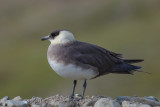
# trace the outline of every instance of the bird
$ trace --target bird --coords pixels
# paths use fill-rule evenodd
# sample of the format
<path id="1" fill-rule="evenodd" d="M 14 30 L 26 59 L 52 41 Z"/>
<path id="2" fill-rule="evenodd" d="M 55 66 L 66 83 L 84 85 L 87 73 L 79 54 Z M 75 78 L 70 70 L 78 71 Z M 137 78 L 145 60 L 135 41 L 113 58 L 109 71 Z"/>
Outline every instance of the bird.
<path id="1" fill-rule="evenodd" d="M 101 76 L 112 73 L 121 74 L 133 74 L 134 71 L 137 71 L 142 67 L 138 66 L 132 64 L 144 61 L 143 59 L 123 59 L 121 54 L 113 52 L 99 46 L 92 44 L 76 40 L 73 34 L 69 30 L 63 29 L 57 29 L 52 32 L 47 36 L 41 38 L 42 41 L 47 40 L 51 41 L 50 42 L 47 53 L 47 57 L 49 64 L 54 71 L 60 76 L 64 78 L 73 80 L 73 84 L 72 91 L 71 95 L 69 97 L 73 99 L 74 97 L 75 88 L 78 80 L 84 80 L 82 94 L 81 93 L 81 98 L 83 99 L 87 84 L 87 80 L 94 79 Z"/>

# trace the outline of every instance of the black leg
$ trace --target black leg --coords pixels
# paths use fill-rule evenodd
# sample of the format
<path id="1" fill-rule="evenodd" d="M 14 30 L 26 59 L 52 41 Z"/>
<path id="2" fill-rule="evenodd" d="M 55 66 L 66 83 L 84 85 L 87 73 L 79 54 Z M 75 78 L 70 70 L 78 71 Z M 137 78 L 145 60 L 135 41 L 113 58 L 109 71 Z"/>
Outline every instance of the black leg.
<path id="1" fill-rule="evenodd" d="M 83 99 L 86 88 L 87 84 L 86 80 L 85 78 L 83 85 L 82 98 Z"/>
<path id="2" fill-rule="evenodd" d="M 77 82 L 77 80 L 74 80 L 73 83 L 72 94 L 71 92 L 70 98 L 73 98 L 74 97 L 74 93 Z"/>

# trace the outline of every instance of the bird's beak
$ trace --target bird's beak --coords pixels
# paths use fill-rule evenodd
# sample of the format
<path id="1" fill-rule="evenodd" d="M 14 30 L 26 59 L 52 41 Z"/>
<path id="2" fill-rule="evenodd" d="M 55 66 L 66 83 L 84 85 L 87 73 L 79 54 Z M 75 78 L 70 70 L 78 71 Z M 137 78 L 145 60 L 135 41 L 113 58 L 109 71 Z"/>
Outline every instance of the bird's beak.
<path id="1" fill-rule="evenodd" d="M 43 41 L 49 39 L 49 34 L 48 36 L 42 37 L 41 40 Z"/>

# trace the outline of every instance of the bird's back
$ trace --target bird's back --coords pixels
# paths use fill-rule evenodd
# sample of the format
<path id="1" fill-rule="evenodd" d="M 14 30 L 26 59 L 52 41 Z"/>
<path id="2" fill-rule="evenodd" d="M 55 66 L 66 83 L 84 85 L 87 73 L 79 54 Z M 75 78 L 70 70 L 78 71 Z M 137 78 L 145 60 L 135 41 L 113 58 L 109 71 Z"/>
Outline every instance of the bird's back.
<path id="1" fill-rule="evenodd" d="M 48 50 L 48 56 L 50 56 L 50 58 L 59 62 L 64 62 L 62 63 L 67 64 L 72 63 L 78 66 L 80 66 L 87 69 L 94 69 L 98 71 L 99 73 L 100 74 L 95 77 L 110 73 L 118 73 L 129 74 L 133 73 L 130 71 L 133 71 L 140 68 L 140 67 L 132 65 L 131 65 L 127 62 L 133 62 L 130 60 L 124 60 L 120 58 L 122 54 L 118 54 L 107 50 L 98 46 L 92 44 L 76 41 L 71 43 L 63 45 L 53 45 L 51 44 Z"/>

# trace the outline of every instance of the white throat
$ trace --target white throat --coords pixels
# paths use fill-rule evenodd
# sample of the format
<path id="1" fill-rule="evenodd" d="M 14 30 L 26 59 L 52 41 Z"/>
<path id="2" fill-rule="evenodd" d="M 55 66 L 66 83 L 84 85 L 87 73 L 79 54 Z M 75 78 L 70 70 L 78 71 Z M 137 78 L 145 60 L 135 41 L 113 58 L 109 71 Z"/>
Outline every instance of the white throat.
<path id="1" fill-rule="evenodd" d="M 61 31 L 58 36 L 53 39 L 50 39 L 51 44 L 63 44 L 70 43 L 74 41 L 75 41 L 75 39 L 72 33 L 68 31 Z"/>

